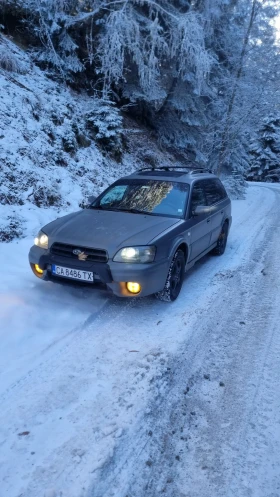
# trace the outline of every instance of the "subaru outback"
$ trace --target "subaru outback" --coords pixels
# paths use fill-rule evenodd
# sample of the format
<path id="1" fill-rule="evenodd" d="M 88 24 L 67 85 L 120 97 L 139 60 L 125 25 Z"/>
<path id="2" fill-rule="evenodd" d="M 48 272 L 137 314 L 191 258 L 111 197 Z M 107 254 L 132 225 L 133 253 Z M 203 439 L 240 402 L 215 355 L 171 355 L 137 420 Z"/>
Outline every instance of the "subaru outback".
<path id="1" fill-rule="evenodd" d="M 40 279 L 61 282 L 73 281 L 82 282 L 92 286 L 98 282 L 104 283 L 116 296 L 127 297 L 147 296 L 153 294 L 161 300 L 174 301 L 179 295 L 183 282 L 185 272 L 207 253 L 211 251 L 219 256 L 224 253 L 231 224 L 231 202 L 221 181 L 212 173 L 200 168 L 165 166 L 153 168 L 146 167 L 126 177 L 119 179 L 96 198 L 91 198 L 86 208 L 58 219 L 44 226 L 38 234 L 29 253 L 29 260 L 33 273 Z"/>

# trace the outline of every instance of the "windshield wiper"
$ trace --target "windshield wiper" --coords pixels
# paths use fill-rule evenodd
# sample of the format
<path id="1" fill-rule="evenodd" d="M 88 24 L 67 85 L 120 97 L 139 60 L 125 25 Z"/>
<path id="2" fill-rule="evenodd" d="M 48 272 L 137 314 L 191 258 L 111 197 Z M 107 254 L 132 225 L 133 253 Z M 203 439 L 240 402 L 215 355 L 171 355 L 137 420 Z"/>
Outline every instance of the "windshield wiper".
<path id="1" fill-rule="evenodd" d="M 119 211 L 119 209 L 113 207 L 97 206 L 89 206 L 90 209 L 104 210 L 109 211 Z"/>
<path id="2" fill-rule="evenodd" d="M 100 206 L 89 206 L 90 209 L 104 210 L 113 211 L 124 212 L 128 212 L 137 214 L 154 215 L 151 212 L 133 208 L 129 209 L 130 208 L 121 209 L 123 208 Z"/>
<path id="3" fill-rule="evenodd" d="M 152 215 L 152 213 L 148 211 L 132 208 L 131 209 L 127 208 L 128 209 L 119 209 L 119 211 L 135 213 L 135 214 L 139 214 Z"/>

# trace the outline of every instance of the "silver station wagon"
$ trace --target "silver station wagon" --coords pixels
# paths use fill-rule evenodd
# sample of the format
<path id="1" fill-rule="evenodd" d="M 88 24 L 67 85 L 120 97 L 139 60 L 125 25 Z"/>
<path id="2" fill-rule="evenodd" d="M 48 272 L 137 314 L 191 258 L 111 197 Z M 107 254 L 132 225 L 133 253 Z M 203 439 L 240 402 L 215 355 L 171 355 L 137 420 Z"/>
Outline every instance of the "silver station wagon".
<path id="1" fill-rule="evenodd" d="M 90 197 L 88 206 L 84 209 L 57 219 L 42 228 L 29 252 L 29 261 L 34 274 L 40 279 L 58 282 L 76 281 L 89 285 L 104 283 L 116 295 L 122 297 L 136 297 L 154 294 L 157 298 L 167 301 L 174 301 L 179 295 L 184 279 L 184 273 L 199 259 L 211 251 L 218 256 L 224 253 L 231 224 L 231 202 L 219 178 L 204 169 L 187 167 L 165 166 L 153 168 L 145 167 L 129 176 L 119 179 L 96 198 Z"/>

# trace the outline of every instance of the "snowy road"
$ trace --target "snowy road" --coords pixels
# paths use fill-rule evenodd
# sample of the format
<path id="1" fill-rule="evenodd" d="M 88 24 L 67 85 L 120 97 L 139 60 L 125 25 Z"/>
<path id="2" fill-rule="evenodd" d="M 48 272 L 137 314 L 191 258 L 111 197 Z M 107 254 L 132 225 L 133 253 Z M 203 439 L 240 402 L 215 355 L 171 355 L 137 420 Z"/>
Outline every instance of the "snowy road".
<path id="1" fill-rule="evenodd" d="M 233 202 L 233 223 L 226 254 L 222 257 L 207 256 L 188 273 L 179 299 L 171 305 L 148 298 L 130 301 L 119 300 L 103 292 L 61 287 L 35 280 L 26 263 L 30 240 L 0 246 L 1 261 L 5 260 L 0 285 L 0 497 L 154 497 L 161 494 L 170 497 L 280 497 L 280 394 L 279 380 L 280 360 L 280 257 L 280 188 L 254 185 L 248 188 L 247 200 Z"/>

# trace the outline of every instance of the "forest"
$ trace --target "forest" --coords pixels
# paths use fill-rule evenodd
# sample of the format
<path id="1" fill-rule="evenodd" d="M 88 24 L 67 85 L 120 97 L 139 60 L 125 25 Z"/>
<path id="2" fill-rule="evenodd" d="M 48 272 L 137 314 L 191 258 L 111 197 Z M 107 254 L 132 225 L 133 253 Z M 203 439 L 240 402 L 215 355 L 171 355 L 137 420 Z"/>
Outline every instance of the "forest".
<path id="1" fill-rule="evenodd" d="M 185 161 L 194 161 L 218 173 L 254 180 L 279 181 L 280 123 L 280 96 L 279 85 L 280 71 L 279 40 L 276 27 L 280 9 L 278 0 L 113 0 L 1 0 L 0 5 L 0 33 L 26 49 L 33 62 L 46 72 L 47 76 L 79 92 L 84 92 L 92 97 L 91 111 L 87 116 L 87 125 L 100 145 L 117 153 L 122 147 L 122 116 L 127 115 L 146 126 L 156 138 L 159 146 L 172 152 Z M 4 43 L 0 41 L 0 66 L 6 70 L 20 71 Z"/>

